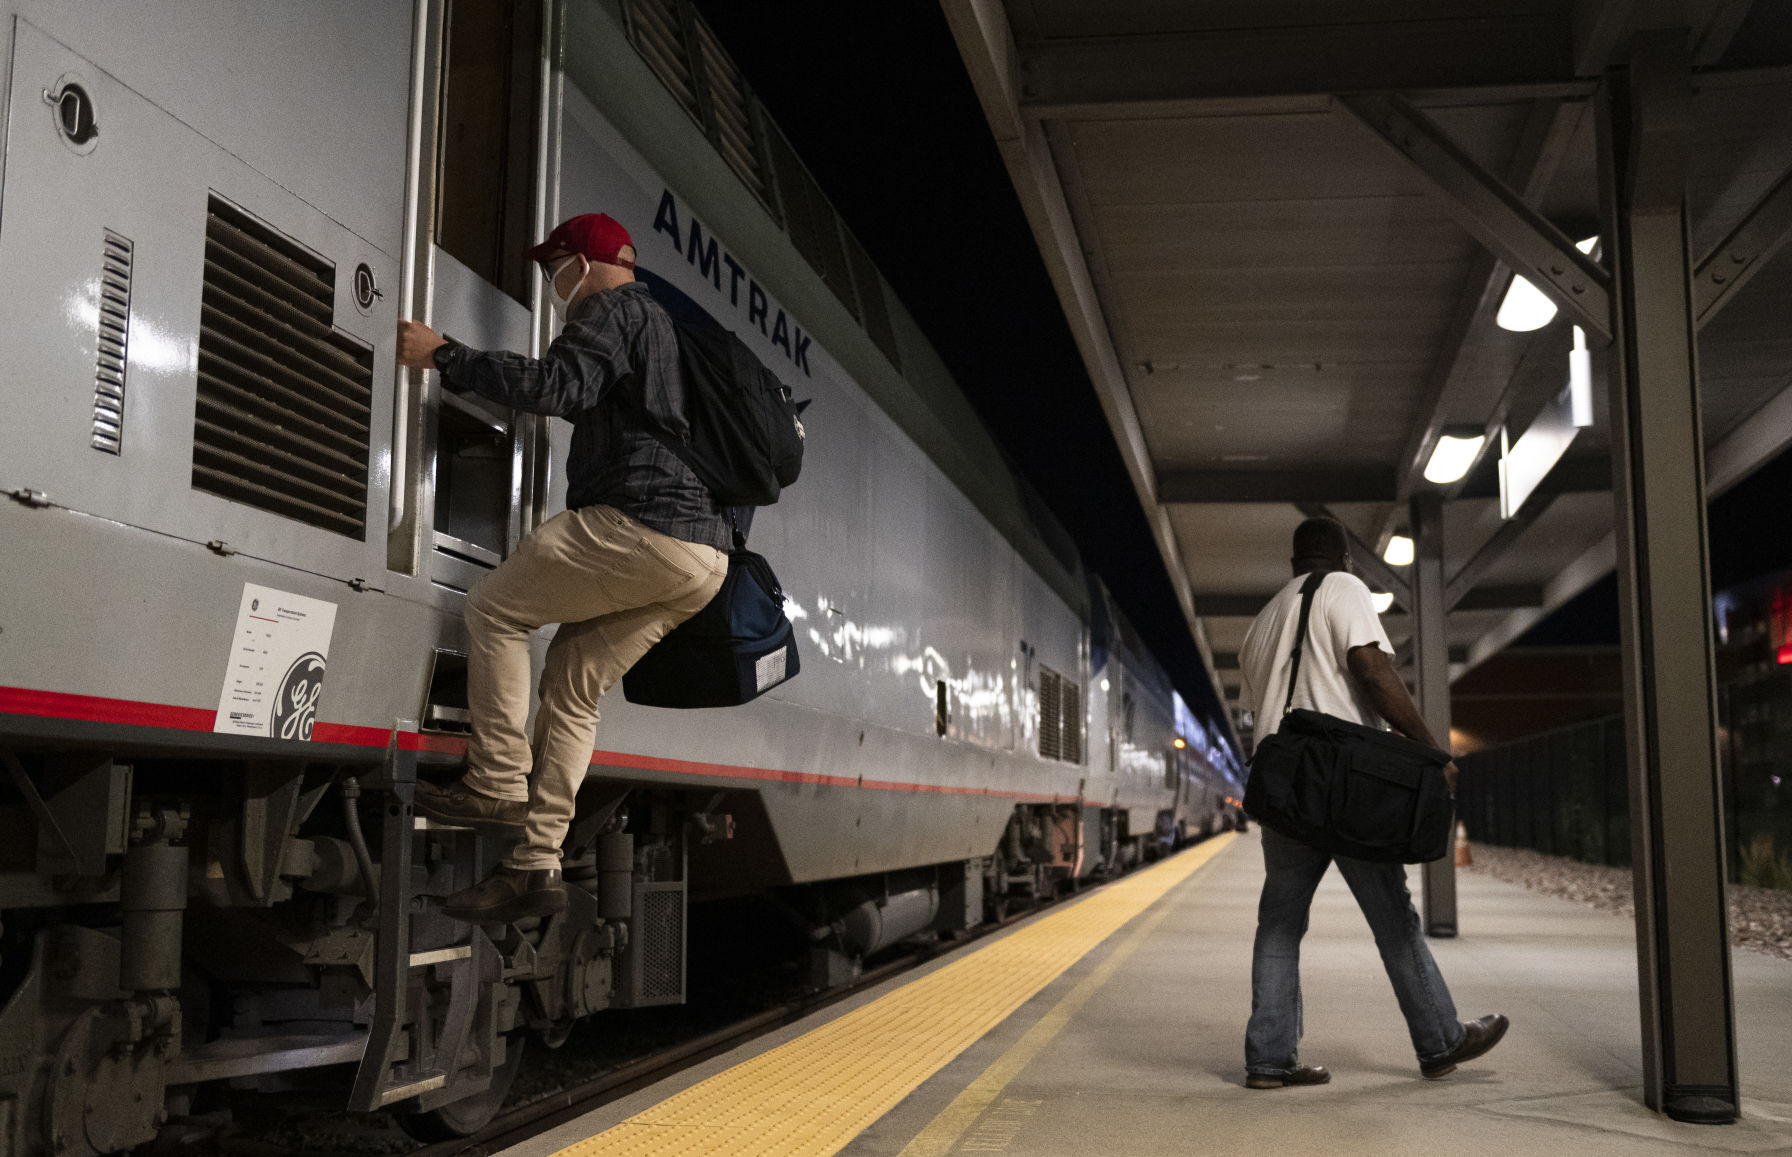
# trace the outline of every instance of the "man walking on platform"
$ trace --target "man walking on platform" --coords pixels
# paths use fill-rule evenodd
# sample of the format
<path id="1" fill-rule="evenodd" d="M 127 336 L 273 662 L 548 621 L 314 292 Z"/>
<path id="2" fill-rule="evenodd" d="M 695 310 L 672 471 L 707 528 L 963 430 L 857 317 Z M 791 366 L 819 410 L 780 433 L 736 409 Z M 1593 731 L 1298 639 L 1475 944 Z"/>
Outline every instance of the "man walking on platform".
<path id="1" fill-rule="evenodd" d="M 1316 572 L 1325 575 L 1313 597 L 1307 640 L 1291 703 L 1352 722 L 1380 728 L 1383 720 L 1411 740 L 1437 746 L 1392 663 L 1393 649 L 1375 611 L 1368 587 L 1350 571 L 1347 536 L 1338 522 L 1321 518 L 1304 521 L 1294 532 L 1292 565 L 1295 576 L 1258 615 L 1247 632 L 1240 655 L 1244 701 L 1253 711 L 1258 745 L 1281 724 L 1280 706 L 1289 700 L 1289 677 L 1305 577 Z M 1334 856 L 1264 826 L 1261 835 L 1267 875 L 1260 900 L 1252 970 L 1253 1000 L 1246 1041 L 1247 1087 L 1257 1089 L 1327 1083 L 1331 1075 L 1324 1067 L 1300 1064 L 1297 1047 L 1303 1030 L 1298 957 L 1314 892 Z M 1425 1078 L 1440 1078 L 1493 1048 L 1507 1031 L 1508 1019 L 1497 1013 L 1463 1024 L 1427 945 L 1406 884 L 1405 866 L 1336 856 L 1336 862 L 1372 930 Z M 1453 791 L 1457 771 L 1453 762 L 1444 770 Z"/>
<path id="2" fill-rule="evenodd" d="M 446 899 L 442 912 L 457 919 L 499 924 L 564 908 L 560 849 L 593 753 L 599 698 L 667 632 L 702 609 L 723 584 L 731 535 L 726 514 L 692 470 L 653 433 L 647 419 L 678 437 L 688 428 L 676 335 L 670 319 L 634 275 L 634 247 L 622 226 L 604 214 L 570 218 L 527 254 L 541 269 L 567 323 L 542 359 L 468 349 L 413 321 L 399 321 L 398 360 L 404 366 L 436 369 L 448 390 L 471 391 L 509 408 L 570 419 L 574 426 L 567 466 L 567 509 L 525 537 L 502 565 L 473 586 L 464 611 L 469 637 L 468 695 L 472 724 L 466 775 L 452 786 L 417 783 L 416 809 L 433 820 L 518 839 L 489 878 Z M 559 622 L 542 671 L 533 753 L 525 728 L 529 705 L 531 633 Z"/>

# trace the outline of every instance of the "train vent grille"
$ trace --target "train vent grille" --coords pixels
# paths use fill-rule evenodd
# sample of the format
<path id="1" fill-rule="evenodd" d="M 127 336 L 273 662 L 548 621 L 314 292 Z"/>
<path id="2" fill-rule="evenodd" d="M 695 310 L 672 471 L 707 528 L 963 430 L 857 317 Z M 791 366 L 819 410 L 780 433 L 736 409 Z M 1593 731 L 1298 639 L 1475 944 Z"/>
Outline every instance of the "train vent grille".
<path id="1" fill-rule="evenodd" d="M 649 888 L 643 898 L 642 926 L 638 931 L 643 937 L 640 997 L 645 1001 L 682 997 L 683 992 L 684 934 L 683 908 L 685 897 L 683 890 L 656 890 Z"/>
<path id="2" fill-rule="evenodd" d="M 769 150 L 784 212 L 787 231 L 797 249 L 856 320 L 859 316 L 859 309 L 836 212 L 781 131 L 774 129 L 767 134 Z"/>
<path id="3" fill-rule="evenodd" d="M 757 102 L 743 76 L 706 23 L 696 13 L 688 0 L 630 0 L 626 8 L 631 38 L 638 51 L 674 97 L 699 124 L 730 168 L 768 208 L 774 205 L 762 155 Z"/>
<path id="4" fill-rule="evenodd" d="M 703 117 L 698 94 L 698 84 L 686 49 L 683 17 L 678 0 L 631 0 L 627 7 L 628 25 L 636 48 L 679 103 L 694 117 L 701 121 Z"/>
<path id="5" fill-rule="evenodd" d="M 1039 752 L 1042 758 L 1074 763 L 1082 761 L 1082 709 L 1079 685 L 1042 665 L 1039 670 Z"/>
<path id="6" fill-rule="evenodd" d="M 215 196 L 210 200 L 206 233 L 192 483 L 195 488 L 344 535 L 365 539 L 373 365 L 372 349 L 333 329 L 335 266 Z"/>
<path id="7" fill-rule="evenodd" d="M 116 455 L 121 454 L 134 251 L 133 242 L 107 228 L 103 236 L 103 255 L 97 315 L 97 358 L 91 444 L 92 448 Z"/>

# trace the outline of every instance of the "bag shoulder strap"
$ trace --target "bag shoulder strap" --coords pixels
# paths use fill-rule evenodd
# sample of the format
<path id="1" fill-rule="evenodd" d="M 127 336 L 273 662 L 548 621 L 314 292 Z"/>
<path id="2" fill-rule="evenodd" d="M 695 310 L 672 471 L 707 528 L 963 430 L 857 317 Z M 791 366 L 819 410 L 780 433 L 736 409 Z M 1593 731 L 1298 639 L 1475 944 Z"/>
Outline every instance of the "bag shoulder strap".
<path id="1" fill-rule="evenodd" d="M 1288 686 L 1284 706 L 1284 715 L 1290 711 L 1308 631 L 1312 605 L 1315 595 L 1328 572 L 1319 571 L 1309 575 L 1303 584 L 1301 592 L 1301 604 L 1296 637 L 1291 654 L 1291 663 Z"/>

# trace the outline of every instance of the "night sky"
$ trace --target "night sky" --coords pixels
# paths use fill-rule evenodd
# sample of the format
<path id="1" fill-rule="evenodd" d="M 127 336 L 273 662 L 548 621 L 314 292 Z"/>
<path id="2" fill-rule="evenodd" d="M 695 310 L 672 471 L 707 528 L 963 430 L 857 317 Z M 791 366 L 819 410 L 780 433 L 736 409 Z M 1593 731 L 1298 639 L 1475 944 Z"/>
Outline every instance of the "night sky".
<path id="1" fill-rule="evenodd" d="M 993 434 L 1050 504 L 1196 711 L 1217 719 L 1220 710 L 1026 222 L 936 0 L 890 0 L 877 4 L 824 3 L 819 0 L 696 0 L 697 7 L 938 351 Z M 1762 521 L 1792 497 L 1792 452 L 1785 453 L 1711 505 L 1713 589 L 1792 565 L 1792 536 Z M 1616 579 L 1608 577 L 1540 623 L 1523 643 L 1617 643 Z"/>

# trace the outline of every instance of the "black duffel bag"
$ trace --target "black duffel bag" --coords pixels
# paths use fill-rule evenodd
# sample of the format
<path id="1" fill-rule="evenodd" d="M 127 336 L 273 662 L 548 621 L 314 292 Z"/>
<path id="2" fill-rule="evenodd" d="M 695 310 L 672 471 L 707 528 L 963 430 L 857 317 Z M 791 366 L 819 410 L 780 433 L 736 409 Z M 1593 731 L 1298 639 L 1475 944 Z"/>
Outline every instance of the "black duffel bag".
<path id="1" fill-rule="evenodd" d="M 782 589 L 767 560 L 744 547 L 744 538 L 737 529 L 726 576 L 718 592 L 703 609 L 668 633 L 623 676 L 624 697 L 631 703 L 674 708 L 726 707 L 744 704 L 798 674 L 800 665 L 793 628 L 784 611 Z"/>
<path id="2" fill-rule="evenodd" d="M 1395 734 L 1308 709 L 1290 710 L 1314 596 L 1325 574 L 1317 571 L 1305 582 L 1283 718 L 1278 730 L 1258 744 L 1251 760 L 1243 807 L 1252 818 L 1282 834 L 1331 853 L 1369 861 L 1419 863 L 1440 859 L 1450 851 L 1454 825 L 1454 805 L 1443 769 L 1451 761 L 1448 753 Z"/>

